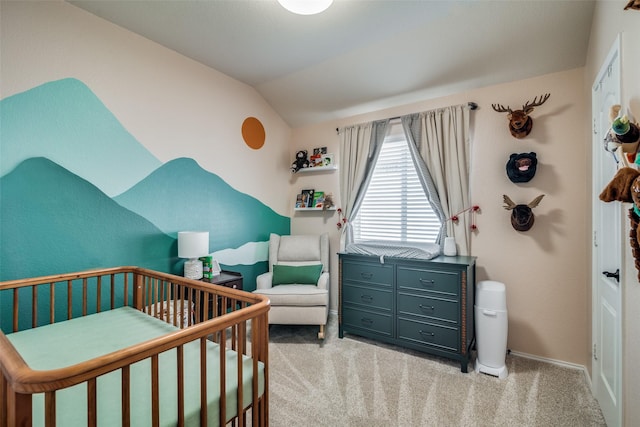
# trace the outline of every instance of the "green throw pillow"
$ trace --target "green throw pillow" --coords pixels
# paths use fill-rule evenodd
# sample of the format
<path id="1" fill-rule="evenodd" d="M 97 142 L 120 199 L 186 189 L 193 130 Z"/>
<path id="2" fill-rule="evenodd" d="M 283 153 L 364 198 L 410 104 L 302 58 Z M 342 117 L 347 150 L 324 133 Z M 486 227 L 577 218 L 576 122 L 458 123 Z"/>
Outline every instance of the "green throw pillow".
<path id="1" fill-rule="evenodd" d="M 272 284 L 274 285 L 287 284 L 311 284 L 316 285 L 322 271 L 322 264 L 315 265 L 296 266 L 280 265 L 273 265 L 273 275 Z"/>

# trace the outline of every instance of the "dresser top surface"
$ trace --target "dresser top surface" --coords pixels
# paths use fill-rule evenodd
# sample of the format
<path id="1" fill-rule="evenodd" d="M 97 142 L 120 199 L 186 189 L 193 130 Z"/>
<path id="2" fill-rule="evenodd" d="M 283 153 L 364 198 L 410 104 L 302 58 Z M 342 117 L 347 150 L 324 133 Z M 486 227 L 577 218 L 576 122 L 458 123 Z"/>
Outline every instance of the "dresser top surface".
<path id="1" fill-rule="evenodd" d="M 434 258 L 428 260 L 412 258 L 389 257 L 387 256 L 381 257 L 373 255 L 356 254 L 354 253 L 339 252 L 338 254 L 341 258 L 345 257 L 370 261 L 374 260 L 378 260 L 381 262 L 392 262 L 396 263 L 401 262 L 416 262 L 459 265 L 474 265 L 476 261 L 476 256 L 448 256 L 440 255 Z"/>

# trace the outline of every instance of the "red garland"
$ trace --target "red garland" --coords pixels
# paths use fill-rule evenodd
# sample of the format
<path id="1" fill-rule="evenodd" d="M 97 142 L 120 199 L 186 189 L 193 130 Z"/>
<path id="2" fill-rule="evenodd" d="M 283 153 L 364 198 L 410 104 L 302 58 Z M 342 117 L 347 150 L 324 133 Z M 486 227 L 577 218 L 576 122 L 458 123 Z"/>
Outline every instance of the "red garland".
<path id="1" fill-rule="evenodd" d="M 478 228 L 475 222 L 475 214 L 480 211 L 480 207 L 478 205 L 474 205 L 472 206 L 467 208 L 451 216 L 451 217 L 447 219 L 450 220 L 456 223 L 459 221 L 459 215 L 463 214 L 464 212 L 471 211 L 471 216 L 472 214 L 470 229 L 474 231 L 478 230 Z"/>
<path id="2" fill-rule="evenodd" d="M 336 224 L 339 231 L 342 227 L 344 223 L 345 225 L 347 221 L 345 214 L 344 216 L 342 209 L 338 207 L 337 212 L 339 216 L 339 222 Z"/>

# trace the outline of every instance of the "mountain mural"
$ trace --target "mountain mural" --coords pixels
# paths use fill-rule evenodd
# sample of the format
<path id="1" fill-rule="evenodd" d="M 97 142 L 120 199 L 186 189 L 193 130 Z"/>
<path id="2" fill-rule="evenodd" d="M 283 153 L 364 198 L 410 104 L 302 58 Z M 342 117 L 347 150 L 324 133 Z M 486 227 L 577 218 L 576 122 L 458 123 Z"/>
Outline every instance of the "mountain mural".
<path id="1" fill-rule="evenodd" d="M 185 230 L 210 231 L 210 251 L 237 247 L 250 241 L 268 241 L 270 232 L 281 234 L 289 234 L 290 219 L 278 214 L 258 200 L 246 194 L 237 191 L 218 176 L 201 168 L 195 160 L 187 158 L 179 158 L 166 163 L 126 192 L 114 198 L 121 205 L 147 219 L 167 234 L 173 234 Z"/>
<path id="2" fill-rule="evenodd" d="M 0 179 L 0 234 L 2 238 L 0 280 L 8 280 L 77 271 L 91 268 L 133 265 L 169 272 L 176 272 L 181 268 L 178 264 L 176 239 L 165 234 L 145 218 L 121 206 L 92 184 L 46 158 L 33 158 L 23 162 L 10 173 Z"/>
<path id="3" fill-rule="evenodd" d="M 184 261 L 177 257 L 177 232 L 184 230 L 210 231 L 210 253 L 220 252 L 221 267 L 242 273 L 244 290 L 255 290 L 255 277 L 268 270 L 266 250 L 269 233 L 290 234 L 290 218 L 279 215 L 258 200 L 234 189 L 218 176 L 203 169 L 193 159 L 181 158 L 163 164 L 132 136 L 89 88 L 77 79 L 69 78 L 47 83 L 0 101 L 0 277 L 2 281 L 122 265 L 135 265 L 161 271 L 182 275 Z M 5 321 L 7 301 L 0 300 L 0 325 Z M 225 259 L 236 264 L 225 265 Z"/>
<path id="4" fill-rule="evenodd" d="M 21 93 L 0 100 L 0 121 L 2 141 L 0 148 L 0 175 L 6 175 L 23 161 L 35 157 L 45 157 L 92 183 L 107 195 L 114 196 L 126 190 L 161 165 L 160 161 L 156 158 L 127 131 L 96 95 L 82 82 L 72 77 L 46 83 Z"/>

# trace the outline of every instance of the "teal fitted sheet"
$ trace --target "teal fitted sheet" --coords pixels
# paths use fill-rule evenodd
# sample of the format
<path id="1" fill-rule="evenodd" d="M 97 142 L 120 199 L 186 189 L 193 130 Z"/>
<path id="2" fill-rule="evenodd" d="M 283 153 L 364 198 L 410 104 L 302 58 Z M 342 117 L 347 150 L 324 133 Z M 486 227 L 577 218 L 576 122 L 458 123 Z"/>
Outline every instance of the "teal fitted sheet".
<path id="1" fill-rule="evenodd" d="M 35 370 L 48 370 L 69 366 L 149 340 L 177 330 L 174 326 L 129 307 L 116 309 L 7 335 L 9 339 L 28 365 Z M 151 362 L 147 359 L 130 366 L 131 388 L 131 426 L 151 426 Z M 177 376 L 176 349 L 159 354 L 160 425 L 173 426 L 177 422 Z M 199 425 L 200 403 L 200 345 L 198 340 L 184 345 L 184 368 L 185 420 L 188 425 Z M 107 426 L 121 425 L 121 370 L 100 376 L 97 381 L 98 413 L 98 425 Z M 86 384 L 84 383 L 56 392 L 57 414 L 57 425 L 68 426 L 85 426 L 87 421 Z M 209 426 L 219 425 L 219 345 L 207 341 L 207 385 Z M 228 420 L 237 415 L 237 352 L 227 349 L 226 360 L 226 412 Z M 252 399 L 252 359 L 243 355 L 243 408 L 249 406 Z M 33 426 L 44 426 L 44 394 L 33 394 Z M 259 396 L 264 393 L 264 365 L 259 361 Z"/>

